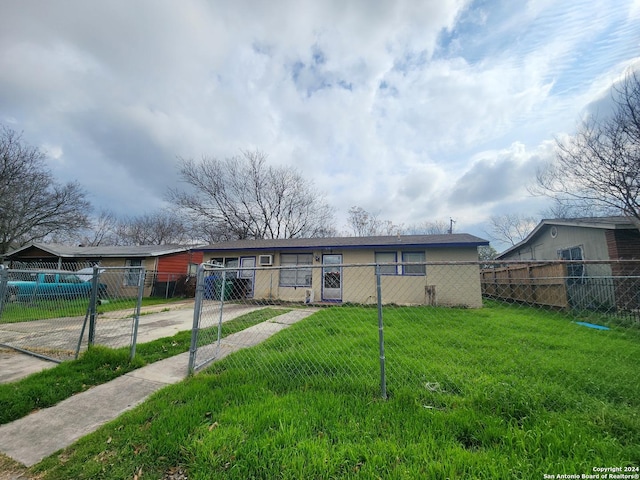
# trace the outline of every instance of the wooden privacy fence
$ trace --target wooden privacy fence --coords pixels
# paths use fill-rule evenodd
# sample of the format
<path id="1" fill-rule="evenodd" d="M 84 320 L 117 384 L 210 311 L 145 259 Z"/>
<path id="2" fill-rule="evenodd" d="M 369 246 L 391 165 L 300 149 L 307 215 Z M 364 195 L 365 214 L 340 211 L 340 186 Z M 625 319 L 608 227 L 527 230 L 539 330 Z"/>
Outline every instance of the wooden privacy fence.
<path id="1" fill-rule="evenodd" d="M 568 308 L 570 304 L 566 283 L 567 275 L 567 264 L 550 263 L 546 264 L 520 264 L 481 270 L 482 292 L 484 296 L 513 301 L 530 303 L 560 308 Z"/>

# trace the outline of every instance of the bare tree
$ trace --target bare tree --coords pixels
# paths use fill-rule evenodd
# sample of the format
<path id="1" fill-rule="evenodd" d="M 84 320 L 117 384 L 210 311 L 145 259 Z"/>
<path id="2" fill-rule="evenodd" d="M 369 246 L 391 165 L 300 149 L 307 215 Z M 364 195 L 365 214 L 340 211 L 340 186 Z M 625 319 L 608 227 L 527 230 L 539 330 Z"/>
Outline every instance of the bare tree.
<path id="1" fill-rule="evenodd" d="M 118 221 L 117 217 L 113 212 L 106 210 L 101 210 L 98 215 L 89 217 L 89 226 L 80 231 L 68 232 L 57 232 L 44 238 L 44 242 L 70 245 L 94 246 L 117 245 L 116 229 Z"/>
<path id="2" fill-rule="evenodd" d="M 537 226 L 538 222 L 534 217 L 528 216 L 521 214 L 504 214 L 491 216 L 489 222 L 489 230 L 486 234 L 493 240 L 513 246 L 525 239 L 530 232 Z"/>
<path id="3" fill-rule="evenodd" d="M 402 226 L 394 224 L 391 220 L 382 220 L 378 218 L 378 214 L 371 213 L 358 206 L 352 206 L 348 212 L 347 223 L 353 235 L 357 237 L 385 235 L 393 235 L 402 231 Z"/>
<path id="4" fill-rule="evenodd" d="M 159 211 L 136 216 L 126 217 L 118 221 L 116 228 L 117 243 L 121 245 L 155 245 L 178 244 L 187 244 L 192 242 L 189 230 L 186 224 L 177 214 L 167 211 Z"/>
<path id="5" fill-rule="evenodd" d="M 118 244 L 116 231 L 118 223 L 118 217 L 111 211 L 103 209 L 97 215 L 90 218 L 90 225 L 76 243 L 88 246 L 95 246 L 116 245 Z"/>
<path id="6" fill-rule="evenodd" d="M 444 234 L 451 233 L 450 230 L 452 230 L 453 224 L 454 223 L 441 220 L 434 221 L 427 221 L 417 224 L 411 225 L 404 230 L 404 233 L 408 234 L 421 235 L 425 235 Z"/>
<path id="7" fill-rule="evenodd" d="M 204 158 L 200 163 L 190 159 L 180 159 L 179 172 L 182 179 L 188 186 L 187 190 L 170 189 L 168 198 L 189 215 L 194 224 L 207 227 L 208 235 L 214 233 L 221 238 L 247 239 L 312 237 L 325 235 L 332 230 L 333 214 L 331 209 L 309 181 L 293 169 L 266 165 L 267 155 L 259 151 L 242 151 L 241 155 L 223 160 Z"/>
<path id="8" fill-rule="evenodd" d="M 56 182 L 45 164 L 46 155 L 36 147 L 30 146 L 23 141 L 22 136 L 3 125 L 0 129 L 0 254 L 4 254 L 11 248 L 17 248 L 30 242 L 44 239 L 57 234 L 76 232 L 88 226 L 88 217 L 91 207 L 82 188 L 75 182 L 60 184 Z"/>
<path id="9" fill-rule="evenodd" d="M 349 209 L 347 223 L 353 233 L 353 236 L 360 237 L 373 235 L 372 230 L 376 230 L 377 217 L 371 214 L 361 207 L 357 206 L 354 206 Z"/>
<path id="10" fill-rule="evenodd" d="M 619 211 L 610 207 L 589 205 L 588 203 L 574 201 L 570 202 L 562 201 L 555 197 L 551 206 L 539 213 L 542 218 L 568 219 L 571 218 L 585 218 L 601 216 L 619 215 Z"/>
<path id="11" fill-rule="evenodd" d="M 613 210 L 628 217 L 640 228 L 640 76 L 634 72 L 629 72 L 621 83 L 613 88 L 612 98 L 614 107 L 611 115 L 601 117 L 594 115 L 583 121 L 574 135 L 565 141 L 557 140 L 556 160 L 537 172 L 537 183 L 532 192 L 554 197 L 559 202 L 570 207 L 587 208 L 594 212 L 609 212 Z"/>

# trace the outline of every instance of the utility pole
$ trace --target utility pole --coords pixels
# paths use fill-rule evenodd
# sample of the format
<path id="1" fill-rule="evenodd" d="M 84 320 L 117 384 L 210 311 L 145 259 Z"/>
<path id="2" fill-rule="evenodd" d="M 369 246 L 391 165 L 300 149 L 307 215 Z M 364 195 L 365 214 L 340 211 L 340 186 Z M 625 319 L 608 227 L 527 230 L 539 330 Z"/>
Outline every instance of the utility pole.
<path id="1" fill-rule="evenodd" d="M 454 223 L 456 223 L 451 217 L 450 219 L 450 226 L 448 232 L 450 234 L 454 233 L 453 232 L 453 227 Z"/>

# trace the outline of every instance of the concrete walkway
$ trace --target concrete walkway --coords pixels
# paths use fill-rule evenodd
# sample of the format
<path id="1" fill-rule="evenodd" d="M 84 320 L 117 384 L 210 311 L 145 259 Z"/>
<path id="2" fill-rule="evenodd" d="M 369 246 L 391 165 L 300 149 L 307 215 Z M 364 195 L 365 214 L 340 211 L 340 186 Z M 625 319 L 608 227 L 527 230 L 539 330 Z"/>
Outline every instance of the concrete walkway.
<path id="1" fill-rule="evenodd" d="M 188 364 L 189 352 L 181 354 L 149 365 L 119 377 L 109 382 L 73 396 L 52 407 L 38 411 L 11 423 L 0 426 L 0 452 L 29 467 L 61 449 L 66 447 L 144 401 L 149 395 L 166 386 L 180 382 L 188 375 Z M 278 332 L 314 313 L 316 309 L 305 309 L 292 311 L 224 338 L 213 361 L 217 361 L 238 350 L 258 344 Z"/>

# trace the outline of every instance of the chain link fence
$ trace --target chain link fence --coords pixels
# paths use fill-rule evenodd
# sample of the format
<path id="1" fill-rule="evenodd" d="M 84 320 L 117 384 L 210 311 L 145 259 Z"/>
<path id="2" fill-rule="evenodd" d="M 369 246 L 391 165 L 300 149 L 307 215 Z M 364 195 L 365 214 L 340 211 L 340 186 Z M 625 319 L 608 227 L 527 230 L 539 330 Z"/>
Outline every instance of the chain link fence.
<path id="1" fill-rule="evenodd" d="M 212 364 L 214 370 L 233 366 L 251 370 L 252 375 L 298 379 L 303 386 L 321 378 L 340 378 L 342 388 L 363 388 L 382 396 L 405 389 L 422 392 L 426 408 L 442 408 L 443 396 L 460 394 L 467 384 L 487 381 L 487 395 L 502 395 L 522 398 L 518 388 L 528 389 L 526 377 L 532 374 L 541 383 L 553 379 L 542 396 L 551 403 L 554 389 L 571 389 L 598 376 L 597 384 L 617 389 L 623 399 L 629 383 L 640 384 L 637 360 L 640 353 L 640 262 L 595 263 L 547 262 L 516 263 L 440 262 L 288 267 L 225 268 L 210 264 L 199 267 L 190 362 L 191 371 L 204 368 L 213 361 L 227 356 L 223 366 Z M 488 382 L 489 375 L 503 379 L 496 383 Z M 582 378 L 580 372 L 588 372 L 589 379 Z M 242 348 L 262 343 L 261 348 Z M 580 349 L 589 344 L 588 354 Z"/>
<path id="2" fill-rule="evenodd" d="M 141 301 L 145 286 L 145 270 L 141 267 L 102 267 L 83 265 L 73 265 L 73 270 L 59 270 L 56 265 L 30 264 L 37 268 L 0 269 L 0 347 L 29 354 L 56 362 L 75 358 L 90 345 L 103 345 L 115 348 L 128 346 L 134 356 Z"/>

